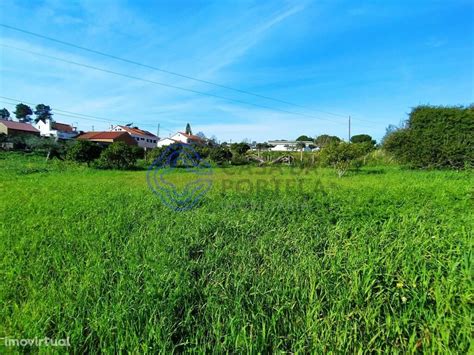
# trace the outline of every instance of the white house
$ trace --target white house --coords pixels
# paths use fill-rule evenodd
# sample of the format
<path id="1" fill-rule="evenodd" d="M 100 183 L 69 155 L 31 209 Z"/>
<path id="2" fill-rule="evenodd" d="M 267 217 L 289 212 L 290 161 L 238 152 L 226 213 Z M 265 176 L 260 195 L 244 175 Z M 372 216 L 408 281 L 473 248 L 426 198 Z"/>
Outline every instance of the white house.
<path id="1" fill-rule="evenodd" d="M 304 147 L 303 151 L 310 151 L 313 149 L 309 146 L 315 144 L 311 141 L 297 141 L 279 140 L 275 140 L 273 141 L 268 141 L 267 143 L 272 146 L 274 146 L 269 150 L 272 151 L 298 151 L 301 149 L 297 147 L 297 144 L 301 142 L 305 144 L 305 149 Z"/>
<path id="2" fill-rule="evenodd" d="M 164 139 L 160 139 L 157 144 L 158 147 L 168 146 L 175 143 L 182 143 L 179 141 L 175 140 L 171 138 L 162 138 Z"/>
<path id="3" fill-rule="evenodd" d="M 40 135 L 46 137 L 52 137 L 60 139 L 72 139 L 78 135 L 76 128 L 71 125 L 54 121 L 50 119 L 46 119 L 45 121 L 40 120 L 33 126 L 40 131 Z"/>
<path id="4" fill-rule="evenodd" d="M 143 148 L 153 148 L 157 147 L 157 143 L 159 139 L 156 135 L 148 131 L 142 130 L 137 127 L 132 127 L 120 125 L 110 127 L 111 131 L 118 132 L 128 132 L 136 141 L 138 145 Z"/>
<path id="5" fill-rule="evenodd" d="M 173 135 L 167 138 L 164 138 L 158 141 L 158 147 L 161 147 L 170 145 L 174 143 L 191 144 L 195 144 L 200 145 L 205 143 L 205 140 L 198 136 L 190 134 L 187 134 L 183 132 L 178 132 Z"/>

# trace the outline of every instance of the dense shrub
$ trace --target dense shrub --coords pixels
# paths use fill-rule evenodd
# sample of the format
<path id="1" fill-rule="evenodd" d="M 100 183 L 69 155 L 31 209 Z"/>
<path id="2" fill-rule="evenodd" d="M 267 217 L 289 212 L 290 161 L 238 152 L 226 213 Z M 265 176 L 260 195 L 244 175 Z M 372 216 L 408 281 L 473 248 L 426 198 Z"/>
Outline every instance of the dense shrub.
<path id="1" fill-rule="evenodd" d="M 33 147 L 36 141 L 40 140 L 41 138 L 36 136 L 19 134 L 17 135 L 3 135 L 2 140 L 1 138 L 2 143 L 8 143 L 12 145 L 12 149 L 14 150 L 21 151 L 25 151 L 32 150 Z"/>
<path id="2" fill-rule="evenodd" d="M 341 142 L 341 140 L 339 137 L 335 136 L 327 135 L 328 134 L 324 134 L 317 137 L 316 137 L 314 142 L 317 147 L 322 148 L 323 148 L 331 144 L 333 144 Z"/>
<path id="3" fill-rule="evenodd" d="M 131 148 L 134 155 L 136 159 L 144 159 L 145 157 L 145 149 L 139 146 L 132 146 Z"/>
<path id="4" fill-rule="evenodd" d="M 146 163 L 149 164 L 153 163 L 157 158 L 159 158 L 166 147 L 156 147 L 149 151 L 147 151 L 146 159 Z"/>
<path id="5" fill-rule="evenodd" d="M 249 164 L 249 159 L 244 155 L 240 155 L 234 154 L 231 159 L 231 164 L 236 166 Z"/>
<path id="6" fill-rule="evenodd" d="M 209 158 L 215 163 L 220 165 L 229 162 L 232 158 L 232 154 L 230 150 L 228 148 L 224 147 L 214 147 L 211 151 L 209 155 Z"/>
<path id="7" fill-rule="evenodd" d="M 16 134 L 14 135 L 2 135 L 0 142 L 1 146 L 8 147 L 13 150 L 27 152 L 33 152 L 35 154 L 49 158 L 55 157 L 61 159 L 65 158 L 70 143 L 66 141 L 61 141 L 54 138 L 44 137 L 28 134 Z"/>
<path id="8" fill-rule="evenodd" d="M 405 126 L 392 132 L 384 139 L 383 148 L 392 154 L 399 161 L 413 167 L 428 168 L 461 168 L 474 165 L 474 107 L 444 107 L 420 106 L 413 109 Z"/>
<path id="9" fill-rule="evenodd" d="M 115 142 L 110 145 L 104 150 L 102 152 L 99 159 L 95 161 L 95 167 L 105 169 L 120 169 L 124 170 L 133 168 L 136 163 L 136 157 L 132 147 L 122 142 Z"/>
<path id="10" fill-rule="evenodd" d="M 176 143 L 168 146 L 155 148 L 147 154 L 147 163 L 151 165 L 154 161 L 160 165 L 170 165 L 174 167 L 187 167 L 200 165 L 201 161 L 205 161 L 208 147 L 201 147 Z M 205 151 L 201 148 L 207 149 Z M 204 153 L 204 156 L 200 155 Z"/>
<path id="11" fill-rule="evenodd" d="M 341 177 L 351 168 L 360 168 L 363 164 L 362 157 L 369 153 L 372 148 L 372 144 L 370 142 L 354 144 L 343 142 L 337 143 L 333 142 L 321 150 L 320 155 L 320 160 L 323 166 L 329 166 L 335 169 L 339 177 Z"/>
<path id="12" fill-rule="evenodd" d="M 210 145 L 206 145 L 204 146 L 198 146 L 194 147 L 195 152 L 198 154 L 201 159 L 205 159 L 209 157 L 212 150 L 216 148 Z"/>
<path id="13" fill-rule="evenodd" d="M 373 146 L 375 146 L 376 142 L 370 135 L 364 134 L 358 134 L 360 135 L 355 135 L 351 137 L 350 141 L 352 142 L 350 143 L 368 143 L 372 145 Z"/>
<path id="14" fill-rule="evenodd" d="M 40 155 L 47 157 L 47 159 L 52 158 L 57 158 L 62 160 L 66 155 L 69 146 L 68 142 L 64 141 L 60 141 L 54 138 L 30 136 L 26 141 L 29 149 Z"/>
<path id="15" fill-rule="evenodd" d="M 68 150 L 66 156 L 67 160 L 69 160 L 81 163 L 87 163 L 88 165 L 94 160 L 100 157 L 102 149 L 99 145 L 93 142 L 88 141 L 84 140 L 77 140 Z"/>
<path id="16" fill-rule="evenodd" d="M 239 143 L 235 143 L 231 144 L 231 150 L 234 154 L 241 155 L 245 154 L 250 148 L 250 146 L 246 143 L 243 142 Z"/>
<path id="17" fill-rule="evenodd" d="M 216 145 L 216 146 L 207 145 L 205 146 L 193 146 L 192 148 L 195 153 L 194 157 L 200 160 L 205 160 L 209 159 L 215 163 L 219 164 L 223 164 L 231 161 L 233 155 L 229 149 L 225 147 Z M 157 159 L 161 157 L 166 160 L 170 156 L 177 150 L 182 149 L 182 145 L 177 144 L 169 146 L 166 147 L 156 148 L 149 152 L 147 156 L 147 163 L 151 164 Z"/>

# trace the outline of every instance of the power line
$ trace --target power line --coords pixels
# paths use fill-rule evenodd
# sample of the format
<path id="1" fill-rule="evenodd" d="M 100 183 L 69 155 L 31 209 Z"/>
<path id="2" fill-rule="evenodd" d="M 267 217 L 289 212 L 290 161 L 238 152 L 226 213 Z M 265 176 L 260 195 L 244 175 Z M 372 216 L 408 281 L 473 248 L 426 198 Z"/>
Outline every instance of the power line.
<path id="1" fill-rule="evenodd" d="M 198 78 L 168 70 L 145 64 L 132 60 L 120 57 L 100 51 L 77 45 L 73 43 L 64 41 L 16 27 L 0 23 L 0 26 L 5 28 L 50 41 L 74 48 L 109 58 L 126 63 L 131 64 L 156 71 L 183 78 L 233 91 L 285 104 L 301 108 L 334 116 L 346 118 L 348 116 L 328 111 L 318 110 L 305 106 L 276 98 L 229 86 Z M 363 119 L 353 118 L 353 119 L 364 122 L 373 123 L 379 123 L 377 122 Z"/>
<path id="2" fill-rule="evenodd" d="M 250 105 L 262 108 L 279 111 L 284 113 L 304 116 L 336 123 L 343 124 L 339 122 L 301 113 L 293 112 L 264 105 L 261 105 L 214 94 L 199 91 L 178 86 L 155 81 L 134 76 L 86 64 L 68 60 L 61 58 L 40 53 L 21 48 L 16 47 L 3 44 L 0 44 L 0 46 L 20 51 L 42 57 L 90 69 L 107 73 L 119 76 L 165 87 L 207 96 L 226 100 L 242 104 Z"/>
<path id="3" fill-rule="evenodd" d="M 271 110 L 282 112 L 288 114 L 309 117 L 315 119 L 322 120 L 343 125 L 345 125 L 345 123 L 302 113 L 285 110 L 264 105 L 257 104 L 214 94 L 203 92 L 174 85 L 159 82 L 134 76 L 97 67 L 60 58 L 16 47 L 3 44 L 0 44 L 1 47 L 9 48 L 23 52 L 50 59 L 86 68 L 119 76 L 148 83 L 179 90 L 226 100 L 242 104 L 254 106 Z"/>
<path id="4" fill-rule="evenodd" d="M 95 116 L 78 113 L 73 112 L 55 108 L 52 108 L 53 114 L 57 111 L 58 115 L 63 116 L 82 119 L 83 120 L 92 121 L 96 121 L 110 123 L 120 123 L 125 124 L 130 121 L 124 121 L 114 120 L 106 118 Z M 20 100 L 2 96 L 0 98 L 6 99 L 12 101 L 19 103 L 24 103 L 30 105 L 35 105 L 35 104 L 24 100 Z M 140 124 L 140 126 L 155 127 L 155 125 L 147 124 Z M 161 127 L 162 129 L 171 133 L 174 133 L 174 131 Z M 4 101 L 0 101 L 4 103 L 13 105 L 14 103 Z"/>

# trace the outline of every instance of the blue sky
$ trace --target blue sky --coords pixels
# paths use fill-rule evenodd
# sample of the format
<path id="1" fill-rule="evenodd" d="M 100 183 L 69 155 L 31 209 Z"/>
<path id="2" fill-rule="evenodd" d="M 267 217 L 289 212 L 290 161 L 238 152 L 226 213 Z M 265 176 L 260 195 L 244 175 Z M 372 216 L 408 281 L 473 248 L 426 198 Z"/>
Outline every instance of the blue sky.
<path id="1" fill-rule="evenodd" d="M 190 122 L 194 131 L 201 131 L 222 141 L 293 139 L 302 134 L 314 136 L 326 133 L 347 138 L 347 118 L 328 113 L 353 117 L 352 133 L 369 133 L 378 140 L 382 137 L 388 124 L 399 124 L 417 104 L 453 105 L 473 103 L 474 59 L 474 3 L 470 1 L 151 1 L 19 1 L 1 0 L 0 22 L 9 25 L 156 67 L 291 102 L 305 107 L 293 106 L 239 93 L 113 60 L 0 27 L 0 68 L 0 95 L 33 103 L 45 103 L 54 108 L 120 121 L 132 122 L 145 129 L 156 131 L 157 123 L 161 125 L 160 136 L 167 136 Z M 11 46 L 130 75 L 269 107 L 264 108 L 191 93 L 113 75 L 21 52 Z M 60 115 L 57 111 L 54 118 L 60 122 L 76 122 L 81 130 L 107 129 L 110 123 Z M 14 105 L 1 98 L 0 105 L 12 110 Z M 304 115 L 285 113 L 274 109 L 296 112 Z"/>

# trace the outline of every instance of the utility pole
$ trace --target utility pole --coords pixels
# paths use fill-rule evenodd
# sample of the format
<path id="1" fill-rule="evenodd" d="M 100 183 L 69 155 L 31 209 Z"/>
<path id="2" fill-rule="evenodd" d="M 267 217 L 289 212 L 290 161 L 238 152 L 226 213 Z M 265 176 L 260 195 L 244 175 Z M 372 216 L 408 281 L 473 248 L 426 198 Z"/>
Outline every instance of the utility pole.
<path id="1" fill-rule="evenodd" d="M 160 123 L 158 123 L 157 128 L 157 136 L 159 139 L 160 129 Z"/>
<path id="2" fill-rule="evenodd" d="M 92 131 L 94 131 L 94 125 L 92 125 Z"/>
<path id="3" fill-rule="evenodd" d="M 349 116 L 348 121 L 348 132 L 349 144 L 351 140 L 351 116 Z"/>

